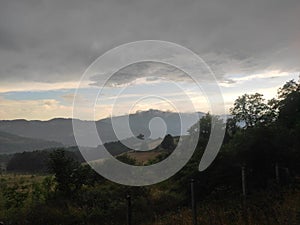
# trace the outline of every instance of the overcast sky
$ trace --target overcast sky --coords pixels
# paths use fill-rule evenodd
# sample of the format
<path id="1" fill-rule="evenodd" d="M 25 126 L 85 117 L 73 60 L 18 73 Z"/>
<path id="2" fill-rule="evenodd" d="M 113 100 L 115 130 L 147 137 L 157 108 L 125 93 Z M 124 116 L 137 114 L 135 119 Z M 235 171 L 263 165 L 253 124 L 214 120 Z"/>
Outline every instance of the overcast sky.
<path id="1" fill-rule="evenodd" d="M 105 1 L 89 0 L 5 0 L 0 2 L 0 119 L 13 119 L 18 118 L 46 120 L 55 117 L 72 117 L 72 100 L 80 78 L 87 67 L 98 57 L 112 48 L 128 42 L 150 39 L 174 42 L 189 48 L 203 58 L 214 72 L 220 83 L 227 110 L 236 97 L 246 92 L 250 93 L 261 92 L 268 98 L 274 96 L 277 88 L 289 79 L 298 79 L 300 68 L 299 58 L 300 48 L 300 0 L 253 0 L 249 1 L 237 0 L 206 0 L 202 1 L 192 0 L 109 0 Z M 197 94 L 192 87 L 177 79 L 176 70 L 153 64 L 147 64 L 143 66 L 131 66 L 118 76 L 117 87 L 107 88 L 112 97 L 121 85 L 138 80 L 132 87 L 142 91 L 146 83 L 151 81 L 142 78 L 164 74 L 167 78 L 179 82 L 186 87 L 192 96 Z M 110 115 L 109 109 L 104 107 L 97 117 L 101 118 Z M 163 82 L 155 85 L 158 91 L 167 85 Z M 145 104 L 138 109 L 148 109 L 154 103 Z M 202 111 L 210 110 L 200 104 L 197 110 Z M 178 98 L 170 87 L 169 95 Z M 125 97 L 121 104 L 130 104 Z M 170 108 L 156 106 L 162 110 Z"/>

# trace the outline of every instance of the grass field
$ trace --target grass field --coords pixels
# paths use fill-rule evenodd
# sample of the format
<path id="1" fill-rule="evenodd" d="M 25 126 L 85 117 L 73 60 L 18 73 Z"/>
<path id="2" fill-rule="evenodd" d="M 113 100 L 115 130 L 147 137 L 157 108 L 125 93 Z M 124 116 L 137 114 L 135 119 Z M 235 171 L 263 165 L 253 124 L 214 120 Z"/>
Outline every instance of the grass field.
<path id="1" fill-rule="evenodd" d="M 149 161 L 149 160 L 153 160 L 157 157 L 165 152 L 166 151 L 151 151 L 147 152 L 139 151 L 131 151 L 126 153 L 128 156 L 136 160 L 137 162 L 138 163 L 143 164 Z"/>
<path id="2" fill-rule="evenodd" d="M 237 205 L 231 203 L 233 202 L 225 201 L 221 202 L 215 201 L 199 204 L 197 212 L 197 221 L 199 225 L 277 225 L 300 225 L 300 190 L 290 190 L 282 193 L 278 197 L 278 199 L 274 200 L 274 196 L 271 196 L 267 193 L 258 193 L 250 198 L 244 209 L 240 207 L 233 208 Z M 149 223 L 148 225 L 193 225 L 191 208 L 184 208 L 177 211 L 172 212 L 158 219 L 154 222 Z M 273 198 L 269 201 L 269 197 Z"/>
<path id="3" fill-rule="evenodd" d="M 197 216 L 198 224 L 205 225 L 298 225 L 300 221 L 300 193 L 299 188 L 286 188 L 275 191 L 266 190 L 250 195 L 247 199 L 246 205 L 244 208 L 239 196 L 224 196 L 220 199 L 211 198 L 209 197 L 203 201 L 198 202 L 197 209 Z M 28 174 L 12 174 L 6 173 L 0 175 L 0 218 L 13 218 L 19 208 L 18 215 L 25 218 L 28 213 L 31 213 L 31 207 L 35 205 L 35 201 L 38 200 L 39 204 L 43 204 L 45 195 L 52 187 L 44 181 L 52 176 Z M 167 203 L 172 208 L 167 212 L 165 212 L 155 218 L 154 221 L 148 222 L 146 218 L 144 225 L 192 225 L 192 215 L 191 210 L 188 205 L 181 208 L 172 207 L 172 197 L 164 197 L 164 189 L 152 187 L 148 196 L 148 200 Z M 124 204 L 125 199 L 120 201 L 115 204 Z M 5 197 L 7 203 L 3 204 L 3 201 Z M 121 216 L 127 211 L 121 211 Z M 161 207 L 160 204 L 153 207 Z M 76 208 L 81 214 L 80 208 Z M 46 214 L 40 216 L 45 218 Z M 135 207 L 135 202 L 132 206 Z"/>
<path id="4" fill-rule="evenodd" d="M 0 175 L 0 185 L 4 183 L 10 186 L 15 184 L 24 185 L 29 185 L 33 183 L 42 183 L 46 175 L 25 174 L 7 173 L 3 173 L 1 174 Z"/>

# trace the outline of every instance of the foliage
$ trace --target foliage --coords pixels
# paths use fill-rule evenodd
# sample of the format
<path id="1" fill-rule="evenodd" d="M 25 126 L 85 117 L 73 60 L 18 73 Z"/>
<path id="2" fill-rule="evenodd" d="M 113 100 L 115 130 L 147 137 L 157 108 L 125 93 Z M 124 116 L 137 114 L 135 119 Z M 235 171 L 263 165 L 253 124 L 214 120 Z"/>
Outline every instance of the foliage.
<path id="1" fill-rule="evenodd" d="M 170 134 L 167 134 L 164 138 L 162 142 L 161 141 L 161 146 L 163 149 L 170 150 L 174 150 L 175 146 L 174 139 Z"/>
<path id="2" fill-rule="evenodd" d="M 237 98 L 234 103 L 234 107 L 230 110 L 233 115 L 236 122 L 245 123 L 244 129 L 245 128 L 247 128 L 257 126 L 261 124 L 267 124 L 271 123 L 274 119 L 274 113 L 271 108 L 265 101 L 262 94 L 256 93 L 255 94 L 249 95 L 250 94 L 245 94 Z"/>
<path id="3" fill-rule="evenodd" d="M 30 152 L 17 153 L 9 157 L 9 161 L 8 161 L 6 169 L 10 172 L 22 172 L 22 173 L 26 172 L 33 173 L 46 173 L 48 169 L 48 165 L 50 154 L 56 149 L 51 149 L 47 150 L 41 150 Z M 68 148 L 65 151 L 66 156 L 67 156 L 79 162 L 83 162 L 83 159 L 78 149 Z"/>
<path id="4" fill-rule="evenodd" d="M 220 152 L 213 164 L 204 172 L 199 173 L 198 166 L 208 141 L 212 127 L 212 121 L 221 121 L 221 118 L 208 113 L 196 124 L 189 129 L 189 135 L 199 134 L 199 141 L 194 154 L 189 162 L 173 177 L 161 183 L 147 187 L 129 187 L 112 183 L 106 180 L 94 172 L 90 167 L 71 157 L 67 151 L 60 149 L 51 152 L 49 158 L 49 166 L 53 175 L 37 179 L 36 175 L 0 175 L 0 220 L 10 224 L 79 224 L 123 225 L 126 220 L 127 205 L 126 196 L 131 194 L 132 204 L 133 224 L 146 225 L 154 224 L 159 225 L 175 225 L 191 224 L 192 218 L 190 209 L 190 178 L 196 179 L 196 197 L 198 208 L 198 224 L 246 224 L 250 225 L 259 224 L 299 224 L 300 195 L 299 191 L 300 157 L 299 149 L 300 143 L 300 84 L 291 80 L 279 90 L 278 98 L 267 103 L 261 94 L 243 95 L 237 99 L 232 110 L 232 118 L 228 119 L 224 142 Z M 241 165 L 246 166 L 247 196 L 241 201 Z M 24 153 L 12 158 L 12 162 L 16 165 L 23 159 L 28 162 L 36 159 L 32 155 Z M 138 166 L 137 162 L 127 154 L 121 154 L 116 158 L 125 163 Z M 170 152 L 166 152 L 149 161 L 146 165 L 156 163 L 169 156 Z M 172 137 L 165 137 L 163 145 L 167 148 L 173 144 Z M 279 165 L 278 169 L 280 181 L 279 185 L 275 181 L 275 165 Z M 120 151 L 120 142 L 110 145 L 114 151 Z M 37 155 L 46 153 L 31 153 Z M 15 162 L 20 156 L 24 156 Z"/>
<path id="5" fill-rule="evenodd" d="M 33 152 L 26 152 L 14 154 L 7 166 L 7 170 L 10 171 L 18 171 L 37 172 L 46 172 L 47 170 L 47 163 L 49 155 L 49 152 L 43 151 L 37 151 Z"/>

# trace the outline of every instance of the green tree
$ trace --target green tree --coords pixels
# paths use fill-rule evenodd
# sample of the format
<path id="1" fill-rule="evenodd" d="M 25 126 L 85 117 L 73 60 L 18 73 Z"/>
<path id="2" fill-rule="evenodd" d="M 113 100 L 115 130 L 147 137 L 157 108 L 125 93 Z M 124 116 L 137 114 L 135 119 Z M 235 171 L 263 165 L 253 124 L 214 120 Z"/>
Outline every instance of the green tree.
<path id="1" fill-rule="evenodd" d="M 278 136 L 274 141 L 278 141 L 277 146 L 281 146 L 280 156 L 281 154 L 281 159 L 285 159 L 285 164 L 295 171 L 300 171 L 299 160 L 300 162 L 300 153 L 299 149 L 300 143 L 300 80 L 296 82 L 292 80 L 286 83 L 283 87 L 279 89 L 278 94 L 279 98 L 276 105 L 278 113 L 278 119 L 276 124 L 276 128 Z"/>
<path id="2" fill-rule="evenodd" d="M 236 121 L 232 118 L 228 118 L 226 122 L 226 130 L 225 134 L 224 141 L 227 142 L 237 133 L 235 132 L 238 132 L 240 128 L 237 125 Z"/>
<path id="3" fill-rule="evenodd" d="M 199 134 L 200 138 L 207 139 L 209 138 L 211 131 L 213 122 L 216 124 L 224 124 L 223 120 L 219 116 L 213 115 L 212 115 L 208 112 L 195 124 L 192 126 L 191 127 L 188 131 L 189 134 L 192 135 L 199 132 Z"/>
<path id="4" fill-rule="evenodd" d="M 71 158 L 66 156 L 65 152 L 62 148 L 57 150 L 53 151 L 50 155 L 49 165 L 50 171 L 54 173 L 55 175 L 55 180 L 57 183 L 57 190 L 67 196 L 71 196 L 72 193 L 76 193 L 81 187 L 85 182 L 85 175 L 82 170 L 82 167 L 80 163 Z"/>
<path id="5" fill-rule="evenodd" d="M 250 94 L 245 94 L 239 97 L 235 100 L 233 108 L 230 109 L 231 114 L 233 115 L 233 119 L 237 122 L 241 123 L 245 123 L 244 129 L 245 128 L 246 129 L 250 127 L 253 127 L 257 125 L 261 125 L 270 124 L 273 120 L 274 122 L 274 114 L 272 108 L 268 105 L 263 97 L 263 95 L 258 93 L 255 93 L 255 94 L 248 95 Z"/>
<path id="6" fill-rule="evenodd" d="M 170 150 L 174 150 L 175 145 L 174 140 L 174 138 L 169 134 L 167 134 L 164 138 L 162 142 L 161 141 L 161 146 L 163 149 Z"/>
<path id="7" fill-rule="evenodd" d="M 145 139 L 145 135 L 144 135 L 140 133 L 137 137 L 138 139 L 143 140 Z"/>
<path id="8" fill-rule="evenodd" d="M 300 91 L 300 79 L 298 83 L 293 80 L 290 80 L 283 85 L 283 87 L 279 88 L 277 92 L 277 98 L 278 99 L 274 98 L 269 101 L 269 105 L 271 106 L 277 117 L 279 116 L 279 112 L 282 110 L 286 110 L 284 109 L 287 108 L 287 103 L 289 106 L 292 102 L 297 103 L 297 93 L 299 93 Z"/>
<path id="9" fill-rule="evenodd" d="M 205 137 L 209 137 L 209 135 L 211 131 L 212 115 L 208 112 L 195 124 L 188 130 L 189 134 L 191 134 L 199 132 L 199 135 Z M 199 129 L 201 130 L 198 130 Z"/>
<path id="10" fill-rule="evenodd" d="M 298 82 L 298 83 L 293 80 L 291 80 L 286 83 L 283 87 L 279 89 L 278 94 L 279 99 L 278 100 L 276 105 L 278 112 L 278 120 L 281 124 L 281 125 L 285 126 L 289 128 L 295 127 L 300 121 L 300 82 Z"/>
<path id="11" fill-rule="evenodd" d="M 278 90 L 278 95 L 279 101 L 284 99 L 288 97 L 288 95 L 292 93 L 293 92 L 300 91 L 300 82 L 298 82 L 298 83 L 293 80 L 291 80 L 287 82 L 283 85 L 283 87 Z"/>

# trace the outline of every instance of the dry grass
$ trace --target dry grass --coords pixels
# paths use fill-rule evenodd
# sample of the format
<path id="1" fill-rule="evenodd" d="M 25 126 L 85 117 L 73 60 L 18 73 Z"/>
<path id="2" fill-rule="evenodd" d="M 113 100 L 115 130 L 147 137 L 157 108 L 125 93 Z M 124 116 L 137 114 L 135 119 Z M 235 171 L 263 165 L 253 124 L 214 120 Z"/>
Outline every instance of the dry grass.
<path id="1" fill-rule="evenodd" d="M 16 184 L 29 185 L 33 183 L 41 183 L 45 177 L 44 175 L 40 175 L 22 174 L 16 174 L 8 173 L 4 173 L 0 175 L 0 183 L 5 183 L 9 186 Z"/>
<path id="2" fill-rule="evenodd" d="M 198 207 L 198 224 L 201 225 L 296 225 L 300 224 L 300 190 L 295 191 L 289 191 L 283 194 L 280 199 L 272 202 L 268 202 L 268 198 L 263 199 L 263 196 L 257 196 L 249 202 L 246 210 L 243 210 L 243 207 L 232 208 L 232 206 L 220 205 L 214 203 L 203 205 Z M 190 209 L 184 208 L 177 212 L 173 212 L 163 217 L 158 219 L 154 222 L 147 225 L 192 225 L 192 214 Z"/>
<path id="3" fill-rule="evenodd" d="M 133 151 L 125 153 L 130 157 L 136 160 L 138 163 L 143 164 L 149 161 L 154 159 L 158 156 L 164 152 L 160 151 L 143 151 Z"/>

